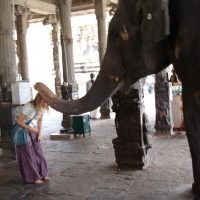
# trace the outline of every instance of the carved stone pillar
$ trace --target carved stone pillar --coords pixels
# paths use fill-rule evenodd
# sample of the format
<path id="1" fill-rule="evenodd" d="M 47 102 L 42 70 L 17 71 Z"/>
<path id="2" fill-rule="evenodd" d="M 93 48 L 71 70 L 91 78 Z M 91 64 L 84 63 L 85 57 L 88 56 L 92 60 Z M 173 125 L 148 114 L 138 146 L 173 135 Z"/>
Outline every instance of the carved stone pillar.
<path id="1" fill-rule="evenodd" d="M 13 146 L 10 141 L 11 133 L 12 115 L 7 113 L 12 111 L 10 111 L 10 105 L 12 100 L 11 97 L 11 83 L 16 82 L 17 78 L 17 72 L 15 52 L 15 44 L 13 40 L 12 24 L 11 5 L 11 0 L 1 0 L 0 3 L 0 98 L 0 130 L 1 134 L 0 139 L 0 148 L 2 148 L 2 153 L 1 157 L 15 158 L 14 146 Z"/>
<path id="2" fill-rule="evenodd" d="M 16 53 L 18 60 L 17 66 L 18 74 L 20 74 L 21 76 L 22 79 L 22 70 L 21 64 L 20 51 L 20 44 L 18 39 L 16 39 Z"/>
<path id="3" fill-rule="evenodd" d="M 98 33 L 99 49 L 99 60 L 101 66 L 106 50 L 106 45 L 107 41 L 106 32 L 106 21 L 105 23 L 106 17 L 106 1 L 102 0 L 95 0 L 95 12 L 97 20 L 98 26 Z"/>
<path id="4" fill-rule="evenodd" d="M 18 71 L 20 71 L 22 76 L 22 80 L 29 80 L 29 73 L 28 64 L 27 47 L 26 36 L 27 32 L 28 24 L 27 18 L 29 14 L 30 16 L 30 9 L 28 8 L 17 5 L 15 7 L 16 20 L 17 30 L 17 43 L 19 46 L 19 54 L 18 52 L 19 58 L 19 62 L 20 66 L 17 67 L 21 70 Z"/>
<path id="5" fill-rule="evenodd" d="M 120 168 L 137 168 L 142 169 L 147 162 L 147 150 L 152 147 L 149 142 L 147 133 L 148 131 L 148 127 L 145 113 L 144 112 L 144 104 L 143 85 L 142 80 L 139 80 L 131 89 L 127 95 L 123 88 L 123 87 L 116 93 L 112 96 L 113 104 L 112 108 L 115 113 L 116 111 L 115 124 L 118 137 L 113 140 L 114 147 L 115 151 L 116 162 L 117 162 Z"/>
<path id="6" fill-rule="evenodd" d="M 73 43 L 72 34 L 70 17 L 71 15 L 71 8 L 72 0 L 58 0 L 59 11 L 61 26 L 61 35 L 62 35 L 61 39 L 62 43 L 63 61 L 63 69 L 64 75 L 63 73 L 64 82 L 74 85 L 76 84 L 75 77 L 74 67 L 73 54 Z"/>
<path id="7" fill-rule="evenodd" d="M 102 0 L 95 0 L 95 12 L 97 20 L 98 26 L 98 32 L 99 50 L 99 60 L 100 66 L 101 66 L 106 50 L 107 37 L 106 36 L 106 21 L 105 23 L 106 17 L 106 1 Z M 100 109 L 101 116 L 99 117 L 102 119 L 106 119 L 111 118 L 110 115 L 110 100 L 109 100 L 103 104 Z"/>
<path id="8" fill-rule="evenodd" d="M 63 71 L 63 78 L 64 82 L 61 89 L 62 97 L 63 95 L 66 99 L 71 98 L 70 100 L 74 100 L 78 98 L 78 86 L 75 80 L 74 62 L 73 57 L 73 44 L 72 33 L 70 17 L 71 17 L 71 8 L 72 0 L 58 0 L 59 16 L 61 24 L 61 39 L 62 51 Z M 63 119 L 62 126 L 65 128 L 71 128 L 70 117 L 70 116 L 63 114 Z M 68 93 L 66 97 L 66 92 Z"/>
<path id="9" fill-rule="evenodd" d="M 173 127 L 172 123 L 173 123 L 172 119 L 170 97 L 170 84 L 168 81 L 167 72 L 168 71 L 164 70 L 155 75 L 155 81 L 156 79 L 155 88 L 155 92 L 156 120 L 155 128 L 156 130 L 156 134 L 166 134 L 171 135 L 172 133 L 172 127 Z"/>
<path id="10" fill-rule="evenodd" d="M 1 63 L 0 68 L 0 75 L 1 83 L 2 87 L 6 86 L 10 87 L 11 83 L 16 81 L 17 77 L 17 72 L 15 54 L 15 48 L 13 39 L 12 24 L 11 5 L 11 0 L 1 0 L 0 3 L 0 45 L 0 59 Z"/>
<path id="11" fill-rule="evenodd" d="M 59 25 L 58 20 L 56 15 L 48 15 L 44 21 L 43 20 L 43 25 L 46 25 L 51 24 L 53 28 L 52 33 L 53 51 L 53 58 L 55 74 L 55 91 L 57 96 L 60 97 L 61 97 L 61 75 L 60 71 L 59 54 L 59 35 L 60 37 Z"/>

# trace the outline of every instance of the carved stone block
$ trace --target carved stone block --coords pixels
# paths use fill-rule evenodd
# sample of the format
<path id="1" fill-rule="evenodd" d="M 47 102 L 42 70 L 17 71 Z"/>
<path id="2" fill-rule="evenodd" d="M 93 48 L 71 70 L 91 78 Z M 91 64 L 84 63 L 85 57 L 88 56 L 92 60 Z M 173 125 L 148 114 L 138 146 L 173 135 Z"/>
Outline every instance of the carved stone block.
<path id="1" fill-rule="evenodd" d="M 144 126 L 143 127 L 144 119 L 144 110 L 143 97 L 142 88 L 140 84 L 134 86 L 138 89 L 131 88 L 130 93 L 126 94 L 122 87 L 112 98 L 113 102 L 112 108 L 115 113 L 116 111 L 115 124 L 118 137 L 113 140 L 114 147 L 115 151 L 116 162 L 118 163 L 120 167 L 133 167 L 142 168 L 147 162 L 147 151 L 150 146 L 147 137 L 146 132 L 146 128 L 143 132 Z"/>

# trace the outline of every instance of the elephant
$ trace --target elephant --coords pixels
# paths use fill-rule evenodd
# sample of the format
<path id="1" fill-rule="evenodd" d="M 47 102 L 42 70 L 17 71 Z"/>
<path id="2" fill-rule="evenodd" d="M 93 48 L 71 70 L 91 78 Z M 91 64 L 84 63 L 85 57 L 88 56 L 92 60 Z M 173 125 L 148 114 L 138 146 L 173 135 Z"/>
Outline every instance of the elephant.
<path id="1" fill-rule="evenodd" d="M 36 83 L 34 87 L 41 95 L 50 106 L 56 110 L 66 114 L 79 114 L 94 110 L 101 105 L 117 91 L 123 84 L 127 92 L 133 84 L 141 78 L 151 74 L 157 73 L 172 64 L 176 72 L 182 83 L 182 90 L 183 108 L 185 128 L 191 154 L 193 171 L 193 175 L 194 181 L 192 185 L 192 190 L 196 197 L 195 199 L 200 199 L 200 80 L 200 38 L 200 0 L 119 0 L 117 9 L 109 24 L 106 53 L 102 62 L 100 70 L 96 80 L 89 92 L 83 97 L 77 100 L 69 101 L 57 98 L 43 83 Z"/>

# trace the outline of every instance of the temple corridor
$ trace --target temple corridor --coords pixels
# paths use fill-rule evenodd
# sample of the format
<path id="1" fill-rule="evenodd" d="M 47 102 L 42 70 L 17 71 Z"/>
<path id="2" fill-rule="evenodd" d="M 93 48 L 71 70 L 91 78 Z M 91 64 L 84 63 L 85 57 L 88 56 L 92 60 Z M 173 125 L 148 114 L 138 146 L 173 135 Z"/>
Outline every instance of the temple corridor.
<path id="1" fill-rule="evenodd" d="M 153 124 L 154 116 L 151 103 L 154 101 L 154 95 L 147 94 L 146 97 L 148 104 L 146 104 L 146 111 L 152 113 L 149 117 L 152 129 L 150 136 L 150 141 L 153 147 L 148 153 L 148 162 L 143 170 L 128 169 L 124 170 L 119 168 L 115 161 L 114 151 L 112 141 L 116 136 L 114 121 L 114 113 L 111 114 L 111 119 L 101 120 L 91 120 L 91 136 L 87 135 L 84 139 L 81 135 L 75 139 L 73 137 L 69 140 L 65 140 L 59 141 L 50 139 L 50 134 L 57 132 L 61 127 L 60 123 L 63 115 L 51 109 L 50 115 L 45 115 L 43 129 L 43 139 L 42 144 L 49 168 L 49 173 L 50 181 L 46 181 L 42 184 L 25 184 L 23 183 L 17 167 L 16 161 L 5 159 L 0 160 L 0 200 L 30 199 L 53 200 L 98 200 L 109 200 L 113 199 L 126 200 L 143 200 L 147 199 L 154 200 L 186 200 L 194 198 L 191 192 L 192 178 L 192 172 L 191 159 L 187 140 L 185 134 L 177 133 L 171 136 L 161 135 L 156 135 L 153 128 Z"/>

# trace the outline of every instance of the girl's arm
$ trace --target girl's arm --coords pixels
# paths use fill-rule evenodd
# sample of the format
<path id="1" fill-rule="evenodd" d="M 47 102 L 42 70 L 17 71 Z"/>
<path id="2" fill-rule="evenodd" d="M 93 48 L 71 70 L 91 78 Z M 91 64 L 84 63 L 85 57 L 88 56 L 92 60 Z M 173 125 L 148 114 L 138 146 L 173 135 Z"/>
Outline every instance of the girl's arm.
<path id="1" fill-rule="evenodd" d="M 42 129 L 42 125 L 43 115 L 41 115 L 41 116 L 38 120 L 38 141 L 39 143 L 42 139 L 41 133 Z"/>
<path id="2" fill-rule="evenodd" d="M 30 132 L 33 132 L 34 133 L 38 131 L 38 128 L 36 127 L 31 127 L 27 125 L 23 122 L 26 117 L 26 115 L 25 115 L 22 113 L 21 113 L 17 120 L 17 124 L 26 129 Z"/>

